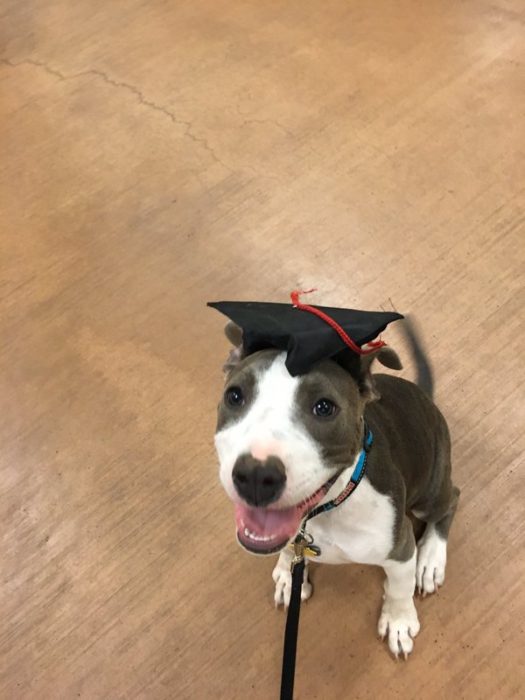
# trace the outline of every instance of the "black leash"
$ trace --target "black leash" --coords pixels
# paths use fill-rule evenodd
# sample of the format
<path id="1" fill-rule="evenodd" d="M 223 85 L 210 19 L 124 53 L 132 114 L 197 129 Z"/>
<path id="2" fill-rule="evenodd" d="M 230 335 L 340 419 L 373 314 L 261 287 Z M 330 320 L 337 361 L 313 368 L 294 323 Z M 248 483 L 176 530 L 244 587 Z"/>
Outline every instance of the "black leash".
<path id="1" fill-rule="evenodd" d="M 373 441 L 373 435 L 369 428 L 365 427 L 364 445 L 353 473 L 345 489 L 334 499 L 313 509 L 305 518 L 300 531 L 293 543 L 294 555 L 291 565 L 292 578 L 290 603 L 288 609 L 285 631 L 281 683 L 280 700 L 293 700 L 297 642 L 300 612 L 301 592 L 305 568 L 305 556 L 319 556 L 321 552 L 320 548 L 313 543 L 313 538 L 306 534 L 306 525 L 309 520 L 320 514 L 334 509 L 350 496 L 361 480 L 366 469 L 367 457 Z M 329 482 L 328 489 L 332 486 L 339 474 Z"/>
<path id="2" fill-rule="evenodd" d="M 293 693 L 295 672 L 296 652 L 300 612 L 301 594 L 301 590 L 305 566 L 304 555 L 292 568 L 292 585 L 290 602 L 287 617 L 285 630 L 280 700 L 293 700 Z"/>

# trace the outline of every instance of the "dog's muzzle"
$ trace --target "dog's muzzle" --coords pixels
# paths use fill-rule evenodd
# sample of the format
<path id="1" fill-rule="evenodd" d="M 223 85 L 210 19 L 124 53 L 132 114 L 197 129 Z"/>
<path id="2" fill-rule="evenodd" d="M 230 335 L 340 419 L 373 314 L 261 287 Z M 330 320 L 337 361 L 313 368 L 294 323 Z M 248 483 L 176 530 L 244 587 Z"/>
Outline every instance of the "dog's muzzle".
<path id="1" fill-rule="evenodd" d="M 235 514 L 237 529 L 237 539 L 244 548 L 253 553 L 260 554 L 271 554 L 279 551 L 285 547 L 291 539 L 295 537 L 305 516 L 321 501 L 334 482 L 334 476 L 308 498 L 293 506 L 280 509 L 268 507 L 252 506 L 244 502 L 236 502 L 235 507 Z"/>

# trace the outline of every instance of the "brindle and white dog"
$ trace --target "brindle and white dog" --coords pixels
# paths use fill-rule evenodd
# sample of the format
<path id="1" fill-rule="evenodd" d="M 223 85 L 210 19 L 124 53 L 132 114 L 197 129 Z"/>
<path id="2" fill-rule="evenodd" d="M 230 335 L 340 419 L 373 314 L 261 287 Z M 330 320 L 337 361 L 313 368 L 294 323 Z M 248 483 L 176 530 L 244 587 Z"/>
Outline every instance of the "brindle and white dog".
<path id="1" fill-rule="evenodd" d="M 387 347 L 360 359 L 357 372 L 350 373 L 331 360 L 321 361 L 308 374 L 292 378 L 285 366 L 286 353 L 267 349 L 242 358 L 242 331 L 230 322 L 225 333 L 234 346 L 226 367 L 226 388 L 219 407 L 215 441 L 220 463 L 220 480 L 235 505 L 238 541 L 248 550 L 260 554 L 281 553 L 273 572 L 276 605 L 289 603 L 291 587 L 290 565 L 292 554 L 288 544 L 297 534 L 304 515 L 316 505 L 336 497 L 346 486 L 362 449 L 366 424 L 373 432 L 373 444 L 369 453 L 365 476 L 350 497 L 338 507 L 309 521 L 307 530 L 322 551 L 316 561 L 329 564 L 356 563 L 379 565 L 385 570 L 384 600 L 378 626 L 380 637 L 387 637 L 391 653 L 409 655 L 420 627 L 413 597 L 416 585 L 423 594 L 433 593 L 444 582 L 448 534 L 460 492 L 451 482 L 450 439 L 445 420 L 432 400 L 433 381 L 430 367 L 410 321 L 403 322 L 418 368 L 418 384 L 390 375 L 370 373 L 373 358 L 388 367 L 400 369 L 402 365 L 394 351 Z M 410 512 L 427 524 L 423 535 L 416 547 Z M 309 598 L 312 591 L 306 568 L 301 599 Z M 327 491 L 327 483 L 336 475 L 340 475 Z"/>

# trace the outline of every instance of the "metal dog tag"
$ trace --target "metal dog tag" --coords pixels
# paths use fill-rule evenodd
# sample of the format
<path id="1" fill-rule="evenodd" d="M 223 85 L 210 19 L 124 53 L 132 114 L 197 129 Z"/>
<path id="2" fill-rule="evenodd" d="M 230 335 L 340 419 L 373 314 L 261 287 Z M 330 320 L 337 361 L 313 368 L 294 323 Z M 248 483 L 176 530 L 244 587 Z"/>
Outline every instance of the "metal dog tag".
<path id="1" fill-rule="evenodd" d="M 292 569 L 295 564 L 306 556 L 309 557 L 315 557 L 320 555 L 321 551 L 319 547 L 313 544 L 313 540 L 312 537 L 301 532 L 290 546 L 294 552 L 294 557 L 292 561 Z"/>
<path id="2" fill-rule="evenodd" d="M 318 546 L 313 544 L 308 544 L 304 549 L 304 554 L 305 556 L 314 557 L 320 556 L 321 552 L 321 550 Z"/>

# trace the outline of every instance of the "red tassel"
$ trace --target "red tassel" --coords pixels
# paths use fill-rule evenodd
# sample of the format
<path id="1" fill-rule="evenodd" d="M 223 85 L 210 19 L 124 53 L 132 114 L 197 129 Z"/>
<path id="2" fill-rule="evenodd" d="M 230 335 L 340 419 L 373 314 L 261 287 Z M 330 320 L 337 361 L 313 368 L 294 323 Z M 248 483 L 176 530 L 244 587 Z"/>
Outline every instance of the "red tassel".
<path id="1" fill-rule="evenodd" d="M 319 317 L 333 328 L 338 334 L 347 346 L 356 353 L 360 355 L 367 355 L 376 351 L 387 344 L 383 340 L 378 340 L 367 343 L 367 348 L 363 349 L 354 342 L 337 322 L 319 309 L 315 307 L 301 303 L 299 297 L 304 294 L 308 294 L 318 290 L 312 289 L 303 291 L 295 290 L 291 292 L 291 300 L 294 307 L 311 313 Z"/>

